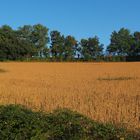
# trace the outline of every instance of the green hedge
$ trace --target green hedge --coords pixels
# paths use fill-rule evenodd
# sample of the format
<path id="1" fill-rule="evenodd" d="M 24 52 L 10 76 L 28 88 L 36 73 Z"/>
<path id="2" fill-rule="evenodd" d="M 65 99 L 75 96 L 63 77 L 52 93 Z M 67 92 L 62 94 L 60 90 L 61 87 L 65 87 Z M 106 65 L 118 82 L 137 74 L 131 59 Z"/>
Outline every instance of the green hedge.
<path id="1" fill-rule="evenodd" d="M 133 135 L 128 134 L 124 129 L 118 128 L 110 124 L 103 124 L 95 122 L 84 116 L 72 111 L 65 109 L 59 109 L 51 113 L 47 114 L 39 112 L 34 112 L 21 106 L 10 105 L 8 106 L 0 106 L 0 140 L 119 140 L 124 138 L 128 140 L 138 139 L 131 136 Z"/>

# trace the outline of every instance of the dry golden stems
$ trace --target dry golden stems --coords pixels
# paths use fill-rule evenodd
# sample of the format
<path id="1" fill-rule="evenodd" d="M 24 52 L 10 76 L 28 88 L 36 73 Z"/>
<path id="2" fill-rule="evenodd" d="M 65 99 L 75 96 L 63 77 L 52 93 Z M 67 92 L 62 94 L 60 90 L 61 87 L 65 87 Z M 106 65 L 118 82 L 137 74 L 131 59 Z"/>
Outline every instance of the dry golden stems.
<path id="1" fill-rule="evenodd" d="M 92 119 L 104 122 L 110 122 L 127 126 L 129 128 L 140 128 L 140 63 L 0 63 L 0 67 L 7 72 L 0 74 L 0 104 L 21 104 L 29 107 L 33 109 L 41 110 L 46 111 L 51 111 L 59 107 L 72 109 L 82 113 L 92 118 Z"/>

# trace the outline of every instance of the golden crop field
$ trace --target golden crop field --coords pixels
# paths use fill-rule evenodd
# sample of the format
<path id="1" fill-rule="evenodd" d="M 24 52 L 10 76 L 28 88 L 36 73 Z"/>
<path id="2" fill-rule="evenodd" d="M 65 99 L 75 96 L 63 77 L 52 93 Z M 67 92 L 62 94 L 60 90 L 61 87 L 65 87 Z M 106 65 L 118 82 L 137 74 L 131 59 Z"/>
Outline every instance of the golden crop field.
<path id="1" fill-rule="evenodd" d="M 9 63 L 0 63 L 0 104 L 21 104 L 26 106 L 30 108 L 45 111 L 51 111 L 57 108 L 69 108 L 73 110 L 77 111 L 95 120 L 103 122 L 112 122 L 116 124 L 120 124 L 126 126 L 131 129 L 140 128 L 140 63 L 38 63 L 25 63 L 11 62 Z"/>

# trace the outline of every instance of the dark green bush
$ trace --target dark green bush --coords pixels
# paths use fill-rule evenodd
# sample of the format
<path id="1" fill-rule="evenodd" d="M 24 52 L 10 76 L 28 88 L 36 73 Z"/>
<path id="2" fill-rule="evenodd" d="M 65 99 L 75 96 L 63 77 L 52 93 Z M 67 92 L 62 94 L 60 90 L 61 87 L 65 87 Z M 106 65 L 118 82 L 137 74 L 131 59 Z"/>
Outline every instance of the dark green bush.
<path id="1" fill-rule="evenodd" d="M 65 109 L 60 109 L 48 114 L 46 114 L 38 112 L 32 112 L 32 111 L 21 106 L 10 105 L 8 106 L 1 106 L 0 109 L 0 140 L 118 140 L 122 137 L 122 138 L 130 139 L 134 139 L 129 136 L 129 138 L 127 134 L 124 129 L 119 129 L 113 126 L 108 124 L 104 125 L 93 121 L 75 112 Z"/>

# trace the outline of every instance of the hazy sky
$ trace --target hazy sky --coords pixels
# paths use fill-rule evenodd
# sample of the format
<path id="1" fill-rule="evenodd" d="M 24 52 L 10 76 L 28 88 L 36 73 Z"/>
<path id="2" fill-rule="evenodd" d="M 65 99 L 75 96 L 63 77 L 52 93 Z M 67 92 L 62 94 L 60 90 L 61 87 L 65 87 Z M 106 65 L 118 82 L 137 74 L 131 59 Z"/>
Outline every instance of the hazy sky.
<path id="1" fill-rule="evenodd" d="M 0 0 L 0 25 L 7 24 L 15 28 L 16 28 L 25 24 L 33 24 L 40 23 L 46 26 L 51 30 L 55 29 L 59 31 L 65 35 L 72 35 L 76 37 L 76 39 L 92 37 L 96 35 L 100 38 L 100 40 L 103 44 L 107 45 L 109 42 L 110 35 L 113 30 L 117 30 L 123 27 L 129 28 L 131 31 L 140 30 L 140 0 Z"/>

